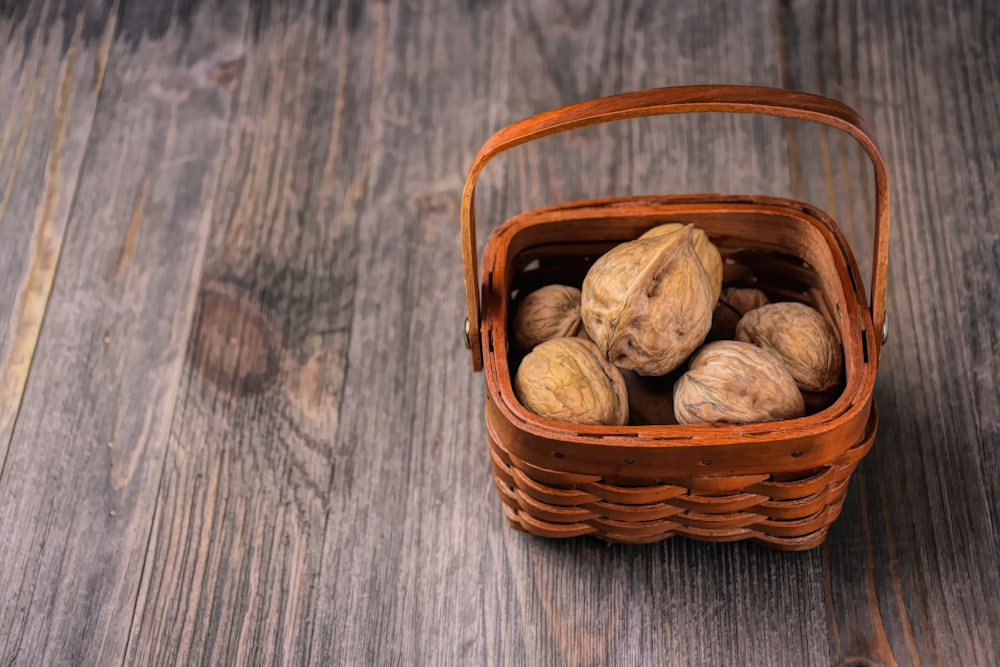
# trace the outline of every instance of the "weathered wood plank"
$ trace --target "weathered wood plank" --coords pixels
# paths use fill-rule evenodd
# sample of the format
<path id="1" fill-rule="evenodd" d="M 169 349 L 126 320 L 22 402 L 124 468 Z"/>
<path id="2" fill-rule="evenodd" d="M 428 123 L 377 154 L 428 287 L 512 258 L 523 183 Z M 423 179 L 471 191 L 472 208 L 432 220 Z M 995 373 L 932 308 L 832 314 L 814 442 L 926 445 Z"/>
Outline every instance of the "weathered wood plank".
<path id="1" fill-rule="evenodd" d="M 317 626 L 310 656 L 319 664 L 335 662 L 345 655 L 369 664 L 481 664 L 490 648 L 483 640 L 493 629 L 485 599 L 488 550 L 482 504 L 492 501 L 488 472 L 474 433 L 481 430 L 481 392 L 460 343 L 462 290 L 458 276 L 457 201 L 469 158 L 503 109 L 504 99 L 492 90 L 502 78 L 506 10 L 497 6 L 460 7 L 451 2 L 393 3 L 388 6 L 380 111 L 375 117 L 372 173 L 358 220 L 358 275 L 339 427 L 321 574 L 313 613 Z"/>
<path id="2" fill-rule="evenodd" d="M 0 482 L 0 600 L 0 654 L 6 664 L 115 664 L 125 656 L 178 386 L 218 173 L 233 87 L 229 73 L 241 53 L 246 13 L 204 8 L 187 32 L 129 42 L 120 28 L 114 40 L 78 188 L 71 209 L 58 270 Z M 133 26 L 144 18 L 126 6 L 120 25 Z M 75 75 L 93 88 L 93 69 Z"/>
<path id="3" fill-rule="evenodd" d="M 891 663 L 996 664 L 1000 654 L 995 628 L 1000 627 L 1000 609 L 986 591 L 1000 591 L 1000 570 L 997 563 L 997 408 L 983 402 L 997 387 L 995 354 L 985 355 L 983 332 L 995 332 L 997 322 L 987 284 L 996 282 L 996 208 L 997 180 L 996 99 L 1000 97 L 995 36 L 1000 25 L 996 10 L 973 3 L 955 2 L 896 6 L 886 2 L 844 7 L 836 3 L 793 3 L 785 19 L 800 24 L 788 58 L 800 64 L 789 80 L 796 87 L 834 94 L 865 111 L 879 136 L 890 171 L 893 203 L 893 229 L 888 304 L 892 326 L 876 394 L 882 414 L 879 441 L 853 480 L 855 490 L 823 551 L 833 625 L 840 629 L 831 646 L 834 655 Z M 822 198 L 824 188 L 842 195 L 836 201 L 851 204 L 850 192 L 824 178 L 803 147 L 798 161 L 804 175 L 812 170 L 807 196 Z M 871 218 L 855 206 L 846 217 L 862 223 L 852 231 L 863 239 Z M 860 160 L 849 158 L 838 163 L 839 171 L 866 173 Z M 856 200 L 869 207 L 870 190 Z M 844 139 L 830 136 L 831 147 Z"/>
<path id="4" fill-rule="evenodd" d="M 5 457 L 53 283 L 86 144 L 98 98 L 116 16 L 111 2 L 97 2 L 59 12 L 57 7 L 37 3 L 10 8 L 18 12 L 0 20 L 0 244 L 0 463 Z"/>
<path id="5" fill-rule="evenodd" d="M 308 654 L 319 623 L 315 608 L 335 609 L 335 601 L 322 598 L 316 583 L 323 569 L 334 566 L 323 559 L 323 537 L 340 493 L 330 486 L 335 467 L 352 465 L 335 445 L 351 322 L 357 316 L 355 305 L 359 237 L 367 224 L 391 230 L 395 222 L 359 217 L 364 197 L 372 187 L 373 121 L 380 109 L 382 65 L 388 16 L 384 6 L 359 7 L 345 3 L 330 17 L 325 7 L 255 7 L 251 20 L 255 33 L 241 72 L 230 134 L 225 145 L 219 198 L 211 213 L 212 229 L 170 443 L 127 661 L 136 664 L 276 664 L 331 663 Z"/>

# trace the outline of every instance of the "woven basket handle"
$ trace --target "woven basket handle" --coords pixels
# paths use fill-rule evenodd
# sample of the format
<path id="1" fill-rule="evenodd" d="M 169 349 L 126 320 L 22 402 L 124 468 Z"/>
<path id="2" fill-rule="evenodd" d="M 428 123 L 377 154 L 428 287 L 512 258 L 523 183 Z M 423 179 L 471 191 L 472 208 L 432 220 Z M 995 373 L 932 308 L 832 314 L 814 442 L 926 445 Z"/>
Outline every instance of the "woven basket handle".
<path id="1" fill-rule="evenodd" d="M 461 213 L 463 262 L 468 312 L 467 341 L 471 349 L 474 371 L 482 370 L 483 364 L 480 331 L 480 311 L 474 201 L 475 188 L 480 174 L 490 160 L 504 151 L 532 140 L 573 129 L 607 122 L 648 116 L 700 112 L 721 112 L 761 114 L 813 121 L 834 127 L 848 133 L 860 143 L 872 161 L 876 185 L 874 242 L 870 310 L 875 332 L 885 332 L 885 294 L 888 261 L 889 195 L 885 165 L 870 131 L 855 111 L 841 103 L 818 95 L 765 87 L 722 85 L 701 85 L 652 89 L 595 99 L 540 113 L 513 123 L 494 134 L 480 149 L 471 167 L 462 196 Z M 877 362 L 883 337 L 875 334 Z"/>

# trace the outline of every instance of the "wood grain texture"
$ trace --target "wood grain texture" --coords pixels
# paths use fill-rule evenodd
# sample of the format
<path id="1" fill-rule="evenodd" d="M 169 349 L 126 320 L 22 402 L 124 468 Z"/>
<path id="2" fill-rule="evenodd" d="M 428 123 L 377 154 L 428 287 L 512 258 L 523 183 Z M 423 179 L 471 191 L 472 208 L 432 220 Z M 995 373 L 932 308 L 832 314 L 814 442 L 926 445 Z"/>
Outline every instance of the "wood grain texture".
<path id="1" fill-rule="evenodd" d="M 211 233 L 167 456 L 128 658 L 133 664 L 294 664 L 307 658 L 316 624 L 315 609 L 330 604 L 315 585 L 324 566 L 322 541 L 337 500 L 330 481 L 340 461 L 335 442 L 355 299 L 361 203 L 370 186 L 375 107 L 379 101 L 386 23 L 385 9 L 376 5 L 358 19 L 362 40 L 353 35 L 346 3 L 330 23 L 317 8 L 254 7 L 249 24 L 266 22 L 241 65 L 216 204 L 210 211 Z"/>
<path id="2" fill-rule="evenodd" d="M 994 664 L 1000 657 L 998 606 L 986 600 L 1000 584 L 994 553 L 997 545 L 997 413 L 983 402 L 996 392 L 996 361 L 985 357 L 979 332 L 995 331 L 995 309 L 962 285 L 975 280 L 981 287 L 998 284 L 997 263 L 987 257 L 996 253 L 996 139 L 988 128 L 998 119 L 993 103 L 1000 93 L 996 61 L 997 10 L 960 1 L 905 10 L 890 4 L 845 8 L 828 3 L 784 13 L 787 24 L 798 24 L 798 38 L 786 42 L 789 60 L 800 63 L 789 84 L 836 94 L 849 104 L 870 106 L 869 118 L 879 129 L 893 187 L 894 225 L 888 305 L 892 327 L 876 393 L 882 415 L 880 439 L 854 481 L 858 491 L 845 506 L 842 521 L 860 525 L 864 540 L 836 540 L 850 524 L 839 527 L 823 550 L 837 625 L 852 631 L 833 645 L 847 656 L 872 656 L 877 664 L 928 662 Z M 813 159 L 812 197 L 841 189 L 817 173 Z M 866 583 L 850 588 L 836 585 L 856 572 L 860 562 Z M 868 39 L 848 40 L 853 25 L 864 26 Z M 960 136 L 982 136 L 982 141 L 956 146 Z M 904 60 L 913 66 L 902 68 L 891 66 Z M 977 264 L 963 246 L 979 254 Z M 852 201 L 845 191 L 836 200 Z M 813 50 L 812 65 L 804 50 Z M 965 78 L 967 89 L 954 84 Z M 803 150 L 798 164 L 808 162 Z"/>
<path id="3" fill-rule="evenodd" d="M 583 3 L 427 2 L 98 2 L 0 2 L 0 361 L 8 453 L 0 475 L 0 646 L 5 664 L 159 664 L 996 665 L 1000 660 L 998 327 L 1000 160 L 1000 13 L 993 3 L 960 0 L 857 3 L 821 0 Z M 839 98 L 870 121 L 888 165 L 893 207 L 889 293 L 890 335 L 875 391 L 882 422 L 876 444 L 853 476 L 843 511 L 822 548 L 800 554 L 679 540 L 645 546 L 608 546 L 593 540 L 550 541 L 515 532 L 504 521 L 487 459 L 482 376 L 471 373 L 460 331 L 465 312 L 458 234 L 458 198 L 473 154 L 492 132 L 520 117 L 582 99 L 645 87 L 712 82 L 786 86 Z M 485 169 L 478 193 L 479 245 L 508 216 L 546 203 L 610 195 L 715 191 L 798 197 L 818 205 L 841 222 L 867 277 L 873 192 L 866 157 L 846 134 L 780 119 L 715 115 L 637 120 L 550 137 L 512 150 Z"/>
<path id="4" fill-rule="evenodd" d="M 61 16 L 55 7 L 34 4 L 11 8 L 21 14 L 0 19 L 0 154 L 0 315 L 0 461 L 4 461 L 53 283 L 86 144 L 99 95 L 110 41 L 117 19 L 110 2 L 97 2 Z"/>
<path id="5" fill-rule="evenodd" d="M 172 414 L 208 228 L 232 86 L 216 81 L 218 68 L 241 54 L 243 34 L 241 23 L 205 14 L 188 35 L 142 43 L 138 49 L 115 37 L 72 207 L 58 270 L 0 482 L 0 563 L 0 599 L 7 601 L 0 623 L 0 655 L 10 664 L 107 664 L 121 661 L 128 643 Z M 127 26 L 135 16 L 125 7 L 120 20 Z M 94 86 L 92 69 L 80 78 Z"/>
<path id="6" fill-rule="evenodd" d="M 490 648 L 483 640 L 489 622 L 484 605 L 487 550 L 482 529 L 485 516 L 466 513 L 472 506 L 485 507 L 492 499 L 484 459 L 477 455 L 476 434 L 482 427 L 479 379 L 470 375 L 461 344 L 462 284 L 444 271 L 460 257 L 456 221 L 464 172 L 478 137 L 483 137 L 502 100 L 491 93 L 490 68 L 496 57 L 497 14 L 493 8 L 457 8 L 451 3 L 388 3 L 378 112 L 373 116 L 375 141 L 369 183 L 358 217 L 357 281 L 336 449 L 336 460 L 317 600 L 338 600 L 335 604 L 318 604 L 313 612 L 317 627 L 309 656 L 319 665 L 350 657 L 372 664 L 438 663 L 465 664 L 482 662 Z"/>

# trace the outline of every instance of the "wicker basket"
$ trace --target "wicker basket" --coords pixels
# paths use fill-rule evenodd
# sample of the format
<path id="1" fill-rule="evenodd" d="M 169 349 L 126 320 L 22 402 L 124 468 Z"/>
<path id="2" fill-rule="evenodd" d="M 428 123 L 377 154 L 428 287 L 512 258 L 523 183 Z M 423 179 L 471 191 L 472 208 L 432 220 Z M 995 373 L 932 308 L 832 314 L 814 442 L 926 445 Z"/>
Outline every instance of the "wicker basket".
<path id="1" fill-rule="evenodd" d="M 485 370 L 489 454 L 505 515 L 515 527 L 546 538 L 591 535 L 611 542 L 646 543 L 677 535 L 708 541 L 754 540 L 780 549 L 801 550 L 818 546 L 840 511 L 850 475 L 871 446 L 878 422 L 872 394 L 885 324 L 884 300 L 888 249 L 888 189 L 884 163 L 864 123 L 851 108 L 819 96 L 776 89 L 735 86 L 696 86 L 650 90 L 597 99 L 539 114 L 508 126 L 488 140 L 474 160 L 464 191 L 461 212 L 464 269 L 469 317 L 465 331 L 475 370 Z M 591 263 L 604 251 L 659 224 L 681 221 L 703 228 L 726 257 L 727 281 L 744 279 L 781 297 L 809 302 L 822 312 L 842 341 L 846 368 L 837 394 L 799 419 L 743 425 L 681 425 L 666 422 L 635 426 L 585 426 L 545 419 L 528 411 L 517 401 L 510 381 L 519 359 L 508 343 L 508 322 L 518 296 L 545 282 L 579 283 Z M 524 213 L 507 221 L 491 235 L 485 251 L 481 285 L 478 280 L 473 193 L 480 173 L 490 159 L 515 145 L 558 132 L 619 119 L 687 112 L 755 113 L 816 121 L 849 132 L 862 146 L 875 166 L 876 202 L 871 302 L 869 306 L 853 254 L 837 224 L 818 209 L 802 202 L 763 196 L 694 195 L 620 198 L 567 203 Z"/>

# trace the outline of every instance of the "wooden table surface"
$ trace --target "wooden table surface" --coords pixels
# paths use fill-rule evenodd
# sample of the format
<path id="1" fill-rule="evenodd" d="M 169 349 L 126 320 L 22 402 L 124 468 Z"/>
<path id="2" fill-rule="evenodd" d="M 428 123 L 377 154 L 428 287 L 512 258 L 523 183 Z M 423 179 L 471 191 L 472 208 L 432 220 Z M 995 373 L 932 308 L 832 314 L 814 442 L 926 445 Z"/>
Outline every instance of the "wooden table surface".
<path id="1" fill-rule="evenodd" d="M 0 0 L 0 664 L 797 665 L 1000 665 L 1000 432 L 998 336 L 1000 325 L 1000 6 L 991 1 L 537 2 L 406 0 L 285 3 L 193 0 Z M 464 313 L 457 202 L 473 155 L 492 132 L 523 116 L 579 100 L 654 86 L 719 82 L 780 86 L 831 95 L 856 108 L 871 124 L 887 162 L 893 207 L 888 302 L 891 330 L 875 391 L 882 421 L 875 445 L 852 478 L 845 506 L 821 548 L 788 554 L 747 543 L 711 544 L 675 539 L 648 546 L 610 546 L 589 538 L 552 542 L 514 531 L 504 521 L 486 455 L 483 376 L 473 372 L 460 336 Z M 790 196 L 815 203 L 840 222 L 865 268 L 870 260 L 873 183 L 863 152 L 845 135 L 799 122 L 725 114 L 632 121 L 543 140 L 512 151 L 487 169 L 479 194 L 480 239 L 514 213 L 547 203 L 608 195 L 712 191 Z"/>

